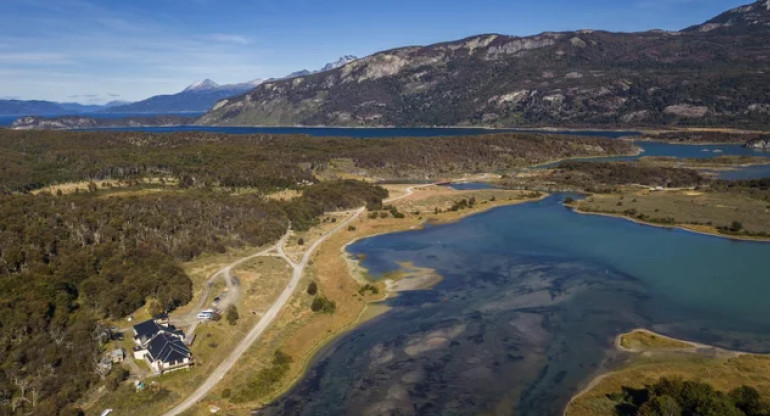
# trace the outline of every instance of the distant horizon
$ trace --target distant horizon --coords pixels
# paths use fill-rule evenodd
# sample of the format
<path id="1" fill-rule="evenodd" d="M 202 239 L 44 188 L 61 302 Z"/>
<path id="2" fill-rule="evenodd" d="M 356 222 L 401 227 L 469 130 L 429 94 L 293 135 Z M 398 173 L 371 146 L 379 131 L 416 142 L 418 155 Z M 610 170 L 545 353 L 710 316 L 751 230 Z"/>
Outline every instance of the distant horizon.
<path id="1" fill-rule="evenodd" d="M 753 2 L 746 0 L 637 0 L 621 3 L 605 0 L 591 0 L 579 3 L 565 0 L 545 2 L 482 0 L 470 8 L 463 2 L 427 0 L 418 4 L 399 0 L 387 4 L 363 5 L 351 0 L 337 0 L 319 4 L 304 0 L 280 2 L 274 0 L 226 1 L 200 0 L 170 0 L 159 3 L 146 0 L 107 5 L 92 0 L 63 0 L 52 4 L 43 0 L 8 0 L 0 4 L 0 99 L 35 100 L 100 105 L 112 101 L 136 102 L 157 95 L 177 93 L 194 83 L 208 78 L 220 84 L 235 84 L 257 79 L 279 78 L 300 70 L 314 70 L 345 55 L 364 57 L 380 51 L 409 46 L 422 46 L 491 33 L 515 36 L 529 36 L 544 32 L 558 32 L 587 29 L 621 32 L 638 32 L 656 29 L 679 30 L 705 21 L 727 10 Z"/>

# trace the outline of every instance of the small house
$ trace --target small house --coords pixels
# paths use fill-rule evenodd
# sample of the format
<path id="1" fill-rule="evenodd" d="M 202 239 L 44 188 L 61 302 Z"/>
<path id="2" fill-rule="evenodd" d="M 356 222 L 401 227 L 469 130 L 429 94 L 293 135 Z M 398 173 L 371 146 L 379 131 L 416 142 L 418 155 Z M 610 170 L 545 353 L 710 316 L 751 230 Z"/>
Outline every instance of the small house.
<path id="1" fill-rule="evenodd" d="M 136 344 L 133 352 L 134 358 L 139 360 L 143 359 L 147 361 L 156 373 L 161 374 L 168 371 L 172 371 L 184 368 L 189 368 L 192 364 L 192 354 L 185 343 L 185 334 L 168 323 L 168 316 L 162 317 L 142 322 L 134 326 L 134 340 Z"/>

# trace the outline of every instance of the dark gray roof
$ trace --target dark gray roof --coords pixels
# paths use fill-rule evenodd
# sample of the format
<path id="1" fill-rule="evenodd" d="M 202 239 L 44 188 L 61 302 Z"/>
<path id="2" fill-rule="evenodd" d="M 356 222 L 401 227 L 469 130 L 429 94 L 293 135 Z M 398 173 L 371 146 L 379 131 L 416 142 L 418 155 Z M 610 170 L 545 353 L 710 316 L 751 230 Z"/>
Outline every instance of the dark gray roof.
<path id="1" fill-rule="evenodd" d="M 149 343 L 147 347 L 148 352 L 153 361 L 160 361 L 164 363 L 171 364 L 182 362 L 186 358 L 190 358 L 192 354 L 182 340 L 168 332 L 163 331 L 155 335 Z"/>
<path id="2" fill-rule="evenodd" d="M 171 325 L 166 326 L 158 324 L 155 320 L 151 319 L 138 324 L 133 327 L 136 334 L 135 338 L 140 340 L 143 344 L 145 343 L 157 334 L 164 331 L 179 335 L 184 338 L 184 335 L 182 331 L 177 329 Z"/>
<path id="3" fill-rule="evenodd" d="M 159 332 L 164 329 L 153 320 L 151 319 L 138 324 L 133 326 L 137 338 L 149 339 Z"/>

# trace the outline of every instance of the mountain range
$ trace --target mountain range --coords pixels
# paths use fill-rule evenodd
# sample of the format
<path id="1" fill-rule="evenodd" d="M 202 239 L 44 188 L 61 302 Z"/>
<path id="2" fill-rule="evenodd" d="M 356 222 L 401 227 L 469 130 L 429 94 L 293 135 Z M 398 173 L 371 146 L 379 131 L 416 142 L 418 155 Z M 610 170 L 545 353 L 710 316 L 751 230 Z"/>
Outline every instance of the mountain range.
<path id="1" fill-rule="evenodd" d="M 126 103 L 116 101 L 102 105 L 87 105 L 76 103 L 64 103 L 48 101 L 34 100 L 27 100 L 5 99 L 0 101 L 0 116 L 18 116 L 31 114 L 40 115 L 53 115 L 71 113 L 89 113 L 107 109 L 124 104 Z"/>
<path id="2" fill-rule="evenodd" d="M 250 81 L 236 84 L 220 85 L 209 79 L 191 84 L 180 92 L 174 94 L 158 95 L 134 103 L 114 102 L 103 105 L 84 105 L 76 103 L 63 103 L 44 101 L 0 100 L 0 116 L 65 115 L 81 114 L 101 112 L 106 113 L 129 113 L 133 114 L 148 113 L 202 113 L 207 111 L 219 100 L 249 91 L 264 82 L 261 78 Z M 357 58 L 347 54 L 334 62 L 327 64 L 319 70 L 310 71 L 304 70 L 293 73 L 281 79 L 292 78 L 298 76 L 323 72 L 337 68 Z"/>
<path id="3" fill-rule="evenodd" d="M 247 93 L 219 101 L 198 123 L 213 125 L 458 126 L 464 125 L 501 127 L 555 125 L 566 126 L 606 126 L 715 125 L 753 128 L 770 127 L 770 0 L 762 0 L 726 12 L 702 24 L 677 31 L 655 30 L 637 33 L 615 33 L 593 30 L 547 32 L 528 37 L 487 34 L 439 44 L 392 49 L 350 62 L 329 71 L 265 82 Z"/>
<path id="4" fill-rule="evenodd" d="M 317 73 L 329 71 L 343 66 L 358 59 L 356 56 L 350 55 L 345 55 L 334 62 L 326 64 L 325 66 L 318 70 L 312 71 L 306 69 L 299 71 L 294 72 L 280 79 L 287 79 L 305 76 Z M 272 79 L 268 81 L 276 81 Z"/>
<path id="5" fill-rule="evenodd" d="M 250 90 L 261 84 L 264 80 L 258 79 L 243 83 L 236 84 L 220 85 L 210 79 L 206 79 L 189 86 L 179 93 L 167 95 L 157 95 L 141 101 L 110 108 L 109 113 L 166 113 L 205 112 L 218 100 L 240 94 Z"/>

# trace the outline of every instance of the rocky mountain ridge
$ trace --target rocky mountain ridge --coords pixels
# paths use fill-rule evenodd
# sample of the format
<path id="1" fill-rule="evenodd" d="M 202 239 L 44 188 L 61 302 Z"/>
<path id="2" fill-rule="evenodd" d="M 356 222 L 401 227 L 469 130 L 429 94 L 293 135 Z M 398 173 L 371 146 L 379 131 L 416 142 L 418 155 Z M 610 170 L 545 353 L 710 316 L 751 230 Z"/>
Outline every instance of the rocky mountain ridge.
<path id="1" fill-rule="evenodd" d="M 405 47 L 377 53 L 326 72 L 267 82 L 244 94 L 219 101 L 198 123 L 214 125 L 456 126 L 465 125 L 500 127 L 556 125 L 567 126 L 595 126 L 726 125 L 740 127 L 770 127 L 770 55 L 766 46 L 770 38 L 770 0 L 763 0 L 729 11 L 703 24 L 678 32 L 652 31 L 637 33 L 612 33 L 603 31 L 547 32 L 529 38 L 490 34 L 427 46 Z"/>

